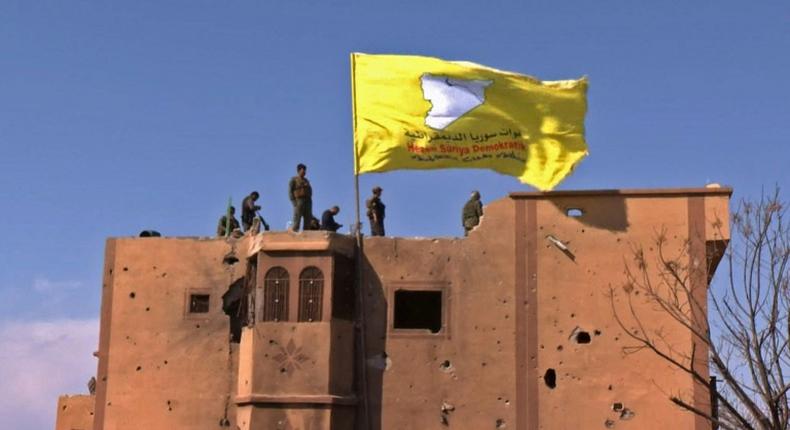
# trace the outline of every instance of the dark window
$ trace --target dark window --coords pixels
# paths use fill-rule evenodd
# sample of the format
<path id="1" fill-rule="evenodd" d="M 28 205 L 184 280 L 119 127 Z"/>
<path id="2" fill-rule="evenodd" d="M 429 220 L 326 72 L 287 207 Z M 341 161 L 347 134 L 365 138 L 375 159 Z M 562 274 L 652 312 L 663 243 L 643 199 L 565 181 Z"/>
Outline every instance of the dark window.
<path id="1" fill-rule="evenodd" d="M 304 269 L 301 273 L 299 279 L 299 307 L 298 322 L 311 322 L 320 321 L 322 316 L 322 301 L 324 281 L 323 274 L 320 269 L 311 266 Z"/>
<path id="2" fill-rule="evenodd" d="M 210 295 L 206 294 L 191 294 L 189 304 L 189 313 L 208 313 L 209 311 Z"/>
<path id="3" fill-rule="evenodd" d="M 286 269 L 278 266 L 270 269 L 266 274 L 264 278 L 264 299 L 262 321 L 288 321 L 288 303 L 289 275 Z"/>
<path id="4" fill-rule="evenodd" d="M 433 333 L 437 333 L 441 331 L 442 327 L 442 291 L 435 291 L 399 290 L 395 291 L 394 304 L 393 328 L 398 329 L 426 329 Z"/>

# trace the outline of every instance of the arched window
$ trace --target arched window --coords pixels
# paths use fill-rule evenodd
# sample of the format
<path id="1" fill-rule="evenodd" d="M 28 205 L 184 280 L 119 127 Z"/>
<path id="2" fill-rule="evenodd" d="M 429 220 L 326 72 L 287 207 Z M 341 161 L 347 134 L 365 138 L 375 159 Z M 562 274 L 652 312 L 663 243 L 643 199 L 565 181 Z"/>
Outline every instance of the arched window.
<path id="1" fill-rule="evenodd" d="M 289 275 L 286 269 L 276 266 L 268 270 L 264 278 L 264 297 L 262 321 L 288 321 L 288 303 L 289 281 Z"/>
<path id="2" fill-rule="evenodd" d="M 322 303 L 324 280 L 323 273 L 316 267 L 311 266 L 304 269 L 301 273 L 299 279 L 299 307 L 298 322 L 316 322 L 321 320 L 322 316 Z"/>

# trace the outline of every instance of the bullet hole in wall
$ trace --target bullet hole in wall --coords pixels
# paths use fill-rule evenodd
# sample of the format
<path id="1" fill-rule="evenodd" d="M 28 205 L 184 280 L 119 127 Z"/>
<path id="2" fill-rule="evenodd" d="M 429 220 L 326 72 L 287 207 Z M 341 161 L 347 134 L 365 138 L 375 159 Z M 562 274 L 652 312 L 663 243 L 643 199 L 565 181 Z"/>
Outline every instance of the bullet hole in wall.
<path id="1" fill-rule="evenodd" d="M 591 337 L 589 333 L 585 331 L 578 331 L 575 336 L 575 341 L 580 344 L 587 344 L 591 342 Z"/>
<path id="2" fill-rule="evenodd" d="M 136 293 L 134 292 L 130 292 L 129 295 L 130 298 L 133 299 L 136 297 Z"/>
<path id="3" fill-rule="evenodd" d="M 546 385 L 548 388 L 553 389 L 556 387 L 556 371 L 552 368 L 548 368 L 544 375 L 544 381 Z"/>
<path id="4" fill-rule="evenodd" d="M 500 430 L 506 428 L 506 424 L 504 419 L 499 418 L 499 419 L 496 420 L 496 429 Z"/>
<path id="5" fill-rule="evenodd" d="M 444 360 L 440 365 L 439 367 L 441 371 L 445 372 L 449 372 L 453 370 L 453 368 L 452 363 L 448 360 Z"/>
<path id="6" fill-rule="evenodd" d="M 623 408 L 620 414 L 620 419 L 623 420 L 629 420 L 635 416 L 635 413 L 631 410 L 627 408 Z"/>
<path id="7" fill-rule="evenodd" d="M 446 402 L 442 403 L 441 409 L 440 422 L 445 426 L 449 426 L 449 417 L 450 413 L 454 411 L 455 409 L 454 405 Z"/>
<path id="8" fill-rule="evenodd" d="M 612 404 L 612 410 L 615 411 L 621 411 L 623 408 L 623 404 L 619 402 L 616 402 Z"/>
<path id="9" fill-rule="evenodd" d="M 232 251 L 230 252 L 224 256 L 222 261 L 224 265 L 230 265 L 230 266 L 234 265 L 240 261 Z"/>
<path id="10" fill-rule="evenodd" d="M 604 426 L 607 428 L 614 428 L 615 424 L 614 420 L 608 419 L 604 422 Z"/>

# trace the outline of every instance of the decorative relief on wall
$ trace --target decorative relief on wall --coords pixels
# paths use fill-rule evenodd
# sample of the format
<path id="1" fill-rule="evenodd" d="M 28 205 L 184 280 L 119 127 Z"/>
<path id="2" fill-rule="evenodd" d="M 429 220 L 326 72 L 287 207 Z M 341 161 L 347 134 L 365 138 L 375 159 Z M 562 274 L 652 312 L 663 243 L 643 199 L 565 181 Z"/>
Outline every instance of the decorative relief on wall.
<path id="1" fill-rule="evenodd" d="M 289 377 L 295 371 L 302 369 L 302 364 L 310 359 L 310 357 L 304 354 L 302 347 L 297 347 L 292 338 L 290 339 L 285 347 L 277 343 L 280 352 L 271 358 L 276 361 L 281 368 L 281 372 L 286 373 Z"/>

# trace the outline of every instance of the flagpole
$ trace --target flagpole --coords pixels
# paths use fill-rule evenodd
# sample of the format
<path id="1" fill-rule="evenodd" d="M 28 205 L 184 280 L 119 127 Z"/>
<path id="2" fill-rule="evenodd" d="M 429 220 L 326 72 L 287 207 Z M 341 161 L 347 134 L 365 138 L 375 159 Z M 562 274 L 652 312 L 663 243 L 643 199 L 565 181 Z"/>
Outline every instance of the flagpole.
<path id="1" fill-rule="evenodd" d="M 355 278 L 358 296 L 357 323 L 359 340 L 358 344 L 359 348 L 359 364 L 360 388 L 362 400 L 362 417 L 364 428 L 368 429 L 372 428 L 370 419 L 369 410 L 367 375 L 366 323 L 366 312 L 363 260 L 363 246 L 364 242 L 362 237 L 360 209 L 359 174 L 359 167 L 356 137 L 356 104 L 354 74 L 355 70 L 355 62 L 354 53 L 350 53 L 351 67 L 352 107 L 352 118 L 353 122 L 352 137 L 354 148 L 354 180 L 356 215 L 355 229 L 356 243 L 355 262 L 356 274 Z"/>

